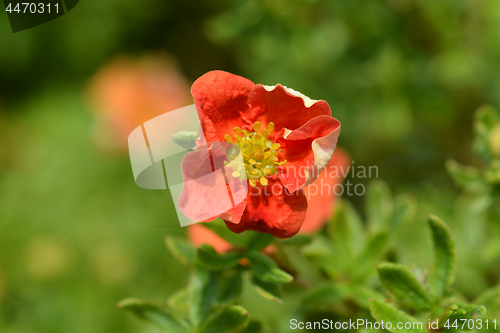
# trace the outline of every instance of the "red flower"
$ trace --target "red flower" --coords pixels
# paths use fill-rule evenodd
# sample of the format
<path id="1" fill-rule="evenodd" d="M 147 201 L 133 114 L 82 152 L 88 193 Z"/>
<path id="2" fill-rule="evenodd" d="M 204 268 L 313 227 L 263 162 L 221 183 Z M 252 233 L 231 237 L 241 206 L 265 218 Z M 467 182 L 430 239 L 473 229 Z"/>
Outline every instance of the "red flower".
<path id="1" fill-rule="evenodd" d="M 350 157 L 344 150 L 337 148 L 334 153 L 327 166 L 314 182 L 304 189 L 308 203 L 305 219 L 298 234 L 305 234 L 314 232 L 320 230 L 326 222 L 330 219 L 334 212 L 334 206 L 336 197 L 335 193 L 341 192 L 335 189 L 335 186 L 342 183 L 344 174 L 351 163 Z M 188 238 L 194 245 L 199 246 L 205 243 L 211 245 L 218 253 L 224 253 L 232 249 L 231 244 L 198 222 L 197 224 L 188 225 Z"/>
<path id="2" fill-rule="evenodd" d="M 211 71 L 195 81 L 191 89 L 200 120 L 205 140 L 210 144 L 216 142 L 230 142 L 238 147 L 242 154 L 246 170 L 234 171 L 232 176 L 237 177 L 244 171 L 248 180 L 248 195 L 238 204 L 209 220 L 219 217 L 224 219 L 229 229 L 237 233 L 250 230 L 268 233 L 281 238 L 291 237 L 298 232 L 306 216 L 307 200 L 302 188 L 313 182 L 329 161 L 335 148 L 340 130 L 340 123 L 331 116 L 331 111 L 326 101 L 315 101 L 293 90 L 280 85 L 272 87 L 255 84 L 249 80 L 223 71 Z M 185 186 L 179 202 L 180 208 L 188 215 L 196 215 L 196 211 L 203 205 L 203 198 L 212 194 L 208 186 Z M 182 165 L 204 164 L 209 158 L 198 158 L 188 155 Z M 185 178 L 196 174 L 196 170 L 184 169 Z"/>

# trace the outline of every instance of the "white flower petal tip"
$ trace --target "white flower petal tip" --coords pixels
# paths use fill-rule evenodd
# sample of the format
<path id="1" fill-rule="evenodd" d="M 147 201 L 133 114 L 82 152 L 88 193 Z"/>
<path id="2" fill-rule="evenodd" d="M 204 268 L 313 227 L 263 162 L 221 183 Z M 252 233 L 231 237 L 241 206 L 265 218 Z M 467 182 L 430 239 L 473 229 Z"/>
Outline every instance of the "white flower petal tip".
<path id="1" fill-rule="evenodd" d="M 340 124 L 336 129 L 327 135 L 323 137 L 315 139 L 312 143 L 312 148 L 314 156 L 314 165 L 305 170 L 304 170 L 306 178 L 304 184 L 299 188 L 303 188 L 308 185 L 315 181 L 321 172 L 327 165 L 331 158 L 335 150 L 340 132 Z"/>
<path id="2" fill-rule="evenodd" d="M 296 96 L 302 98 L 305 106 L 308 108 L 315 104 L 315 103 L 319 101 L 320 100 L 314 100 L 299 92 L 291 88 L 281 85 L 285 90 L 285 91 L 294 96 Z M 268 91 L 273 91 L 278 85 L 279 84 L 272 86 L 263 85 L 264 89 Z"/>

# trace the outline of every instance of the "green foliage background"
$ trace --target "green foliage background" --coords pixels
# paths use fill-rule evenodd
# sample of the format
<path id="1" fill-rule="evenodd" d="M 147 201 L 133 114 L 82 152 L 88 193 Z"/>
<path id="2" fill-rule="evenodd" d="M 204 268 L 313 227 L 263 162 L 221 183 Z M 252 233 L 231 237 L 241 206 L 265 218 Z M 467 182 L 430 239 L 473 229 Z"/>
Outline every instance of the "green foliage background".
<path id="1" fill-rule="evenodd" d="M 484 191 L 462 191 L 447 173 L 445 161 L 452 158 L 463 164 L 483 168 L 488 159 L 473 153 L 473 112 L 485 103 L 500 108 L 500 2 L 493 0 L 368 0 L 334 1 L 321 0 L 111 1 L 83 0 L 71 12 L 47 24 L 12 35 L 5 13 L 0 15 L 0 265 L 5 287 L 0 302 L 0 333 L 62 332 L 138 332 L 142 326 L 114 307 L 118 300 L 132 296 L 162 301 L 188 282 L 187 271 L 165 250 L 163 235 L 184 235 L 173 215 L 175 211 L 166 192 L 143 190 L 134 185 L 128 157 L 107 157 L 97 152 L 90 137 L 93 120 L 83 91 L 90 76 L 106 61 L 120 54 L 140 55 L 150 50 L 164 50 L 176 57 L 185 76 L 191 81 L 211 69 L 223 69 L 249 78 L 254 82 L 268 84 L 282 83 L 315 99 L 326 99 L 343 126 L 339 144 L 349 151 L 357 165 L 374 165 L 395 194 L 410 192 L 418 203 L 417 217 L 402 229 L 391 250 L 382 259 L 426 268 L 432 260 L 432 243 L 425 216 L 432 212 L 445 220 L 455 234 L 458 260 L 455 288 L 471 301 L 485 289 L 497 285 L 500 274 L 500 248 L 490 239 L 498 235 L 498 203 L 489 196 L 498 188 L 498 180 Z M 241 302 L 253 317 L 283 332 L 299 299 L 292 291 L 281 306 L 261 298 L 254 292 L 246 292 Z M 62 257 L 55 271 L 41 272 L 35 267 L 52 267 L 42 258 Z M 366 217 L 363 197 L 345 197 Z M 354 179 L 365 184 L 367 179 Z"/>

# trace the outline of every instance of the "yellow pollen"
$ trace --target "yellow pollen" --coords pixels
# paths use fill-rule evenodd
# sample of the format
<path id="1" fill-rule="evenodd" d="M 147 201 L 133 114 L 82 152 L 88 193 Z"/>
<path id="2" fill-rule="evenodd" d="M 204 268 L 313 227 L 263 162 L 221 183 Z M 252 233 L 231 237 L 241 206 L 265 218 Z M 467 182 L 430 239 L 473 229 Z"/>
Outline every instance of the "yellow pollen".
<path id="1" fill-rule="evenodd" d="M 224 162 L 225 165 L 233 168 L 232 176 L 236 178 L 244 179 L 245 175 L 251 186 L 256 186 L 258 181 L 263 186 L 270 184 L 267 177 L 275 175 L 279 171 L 277 166 L 285 165 L 286 161 L 280 161 L 278 154 L 283 152 L 280 144 L 272 142 L 269 138 L 270 134 L 275 128 L 274 123 L 270 122 L 265 129 L 260 122 L 255 122 L 250 130 L 237 127 L 233 128 L 234 135 L 227 134 L 223 137 L 225 141 L 232 143 L 232 146 L 225 151 L 229 161 Z M 243 163 L 232 163 L 240 153 L 243 158 Z"/>

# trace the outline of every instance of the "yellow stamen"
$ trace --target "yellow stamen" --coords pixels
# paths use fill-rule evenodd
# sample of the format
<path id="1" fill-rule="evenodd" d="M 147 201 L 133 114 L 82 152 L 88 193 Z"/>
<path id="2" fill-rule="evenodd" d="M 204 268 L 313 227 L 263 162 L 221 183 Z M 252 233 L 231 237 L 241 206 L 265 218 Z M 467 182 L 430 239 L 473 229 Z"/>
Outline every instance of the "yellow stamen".
<path id="1" fill-rule="evenodd" d="M 261 122 L 255 122 L 252 127 L 253 130 L 244 130 L 239 127 L 234 127 L 232 135 L 228 134 L 224 136 L 224 140 L 234 144 L 226 150 L 226 154 L 229 161 L 224 162 L 225 166 L 232 167 L 232 176 L 242 179 L 248 179 L 250 186 L 256 186 L 258 181 L 263 186 L 270 184 L 267 177 L 272 176 L 279 171 L 277 167 L 286 163 L 286 161 L 280 162 L 278 154 L 283 153 L 280 143 L 275 143 L 269 139 L 270 132 L 275 129 L 275 125 L 271 122 L 267 124 L 267 129 L 262 127 Z M 240 153 L 243 158 L 243 164 L 232 162 Z"/>
<path id="2" fill-rule="evenodd" d="M 253 127 L 255 132 L 258 132 L 259 131 L 261 127 L 261 123 L 259 122 L 255 122 Z"/>

